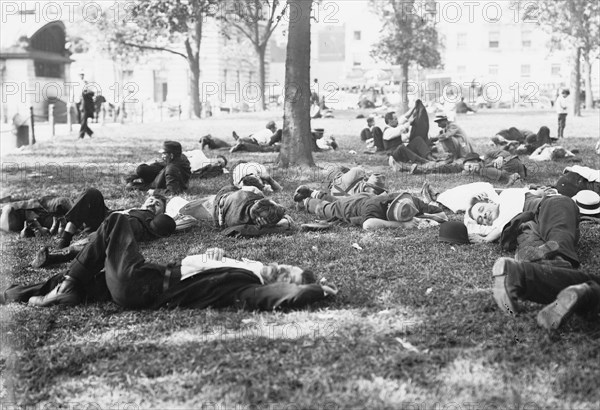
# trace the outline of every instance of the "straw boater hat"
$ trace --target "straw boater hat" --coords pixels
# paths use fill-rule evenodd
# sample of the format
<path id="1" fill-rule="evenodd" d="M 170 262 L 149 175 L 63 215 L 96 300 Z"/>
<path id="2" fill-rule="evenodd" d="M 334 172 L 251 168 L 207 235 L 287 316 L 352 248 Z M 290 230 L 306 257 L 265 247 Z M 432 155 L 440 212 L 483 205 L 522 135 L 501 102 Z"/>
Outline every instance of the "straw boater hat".
<path id="1" fill-rule="evenodd" d="M 387 211 L 386 216 L 389 221 L 406 222 L 412 219 L 418 212 L 418 210 L 415 205 L 413 201 L 412 196 L 408 193 L 404 192 L 397 196 L 390 204 Z"/>
<path id="2" fill-rule="evenodd" d="M 580 214 L 583 216 L 598 218 L 600 218 L 600 195 L 593 191 L 589 190 L 582 190 L 577 193 L 573 198 L 579 209 Z"/>

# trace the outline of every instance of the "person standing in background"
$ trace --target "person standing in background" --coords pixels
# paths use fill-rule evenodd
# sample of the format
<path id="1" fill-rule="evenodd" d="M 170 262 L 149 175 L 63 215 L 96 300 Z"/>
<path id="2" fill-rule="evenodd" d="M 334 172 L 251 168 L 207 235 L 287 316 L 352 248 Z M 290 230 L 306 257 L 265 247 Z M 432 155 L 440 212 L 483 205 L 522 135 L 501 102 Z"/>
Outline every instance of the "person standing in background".
<path id="1" fill-rule="evenodd" d="M 562 90 L 560 97 L 558 96 L 554 105 L 555 108 L 558 115 L 558 127 L 557 138 L 559 139 L 564 137 L 564 130 L 566 126 L 566 118 L 568 113 L 569 99 L 570 91 L 567 89 Z"/>

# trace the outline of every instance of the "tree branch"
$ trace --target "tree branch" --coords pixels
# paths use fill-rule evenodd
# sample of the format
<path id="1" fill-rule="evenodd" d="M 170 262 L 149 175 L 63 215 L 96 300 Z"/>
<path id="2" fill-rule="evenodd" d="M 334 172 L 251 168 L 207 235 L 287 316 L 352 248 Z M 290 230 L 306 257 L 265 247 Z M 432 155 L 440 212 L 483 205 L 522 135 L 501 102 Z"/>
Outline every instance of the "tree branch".
<path id="1" fill-rule="evenodd" d="M 150 46 L 143 45 L 132 43 L 126 42 L 122 42 L 123 45 L 137 48 L 142 49 L 154 50 L 159 51 L 163 51 L 178 55 L 188 60 L 188 56 L 180 52 L 169 49 L 164 47 Z"/>

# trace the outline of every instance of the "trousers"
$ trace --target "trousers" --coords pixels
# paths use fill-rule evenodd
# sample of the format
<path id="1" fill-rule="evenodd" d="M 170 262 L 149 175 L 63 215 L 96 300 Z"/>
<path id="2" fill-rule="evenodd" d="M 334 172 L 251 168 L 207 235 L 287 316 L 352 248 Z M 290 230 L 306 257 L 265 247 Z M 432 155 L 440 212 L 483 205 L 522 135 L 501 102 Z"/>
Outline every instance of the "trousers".
<path id="1" fill-rule="evenodd" d="M 77 280 L 83 287 L 87 287 L 101 271 L 105 271 L 106 286 L 110 293 L 114 302 L 126 308 L 142 308 L 152 306 L 161 294 L 173 284 L 179 282 L 181 275 L 178 269 L 172 270 L 165 266 L 146 262 L 141 253 L 128 217 L 117 213 L 113 213 L 107 217 L 104 223 L 98 228 L 96 237 L 77 256 L 70 266 L 68 275 Z"/>

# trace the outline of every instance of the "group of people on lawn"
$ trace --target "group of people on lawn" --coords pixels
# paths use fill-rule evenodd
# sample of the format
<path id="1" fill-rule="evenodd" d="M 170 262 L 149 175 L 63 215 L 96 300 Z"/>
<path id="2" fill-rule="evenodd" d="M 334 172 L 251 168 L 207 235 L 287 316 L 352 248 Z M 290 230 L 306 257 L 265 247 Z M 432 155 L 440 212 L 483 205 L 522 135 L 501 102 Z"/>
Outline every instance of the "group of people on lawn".
<path id="1" fill-rule="evenodd" d="M 90 187 L 73 203 L 67 198 L 42 198 L 36 201 L 11 202 L 5 205 L 0 216 L 0 229 L 7 231 L 29 230 L 29 235 L 43 236 L 59 232 L 56 249 L 42 248 L 30 264 L 37 268 L 72 260 L 67 273 L 54 276 L 45 282 L 31 285 L 14 285 L 0 293 L 0 302 L 27 302 L 34 306 L 72 305 L 87 301 L 110 300 L 126 308 L 232 306 L 250 309 L 300 308 L 338 293 L 337 288 L 323 280 L 318 285 L 313 271 L 289 265 L 227 259 L 222 249 L 214 248 L 166 266 L 147 262 L 139 251 L 138 242 L 163 238 L 203 221 L 211 221 L 225 233 L 252 236 L 293 231 L 295 224 L 284 207 L 266 196 L 282 189 L 262 164 L 242 161 L 232 167 L 230 183 L 214 195 L 188 201 L 178 196 L 187 189 L 193 168 L 178 141 L 165 141 L 161 150 L 162 160 L 139 166 L 127 182 L 128 189 L 149 190 L 149 196 L 139 209 L 108 210 L 101 192 Z M 507 188 L 498 193 L 491 184 L 482 182 L 463 185 L 438 194 L 426 181 L 419 197 L 403 190 L 390 190 L 383 174 L 368 174 L 362 167 L 329 166 L 318 190 L 302 184 L 295 191 L 292 198 L 297 206 L 325 221 L 352 224 L 367 230 L 388 228 L 419 229 L 446 224 L 445 237 L 467 237 L 472 244 L 499 241 L 504 250 L 516 250 L 515 258 L 499 258 L 492 269 L 494 298 L 501 309 L 511 314 L 518 313 L 518 298 L 548 304 L 538 315 L 540 325 L 549 329 L 559 327 L 573 312 L 596 316 L 600 310 L 600 277 L 580 271 L 577 250 L 580 219 L 600 217 L 600 171 L 580 166 L 568 167 L 553 188 Z M 373 144 L 390 152 L 390 164 L 396 169 L 410 163 L 409 172 L 454 172 L 465 169 L 473 153 L 472 144 L 462 129 L 444 117 L 435 119 L 442 130 L 437 138 L 428 138 L 428 118 L 423 106 L 418 100 L 415 107 L 401 122 L 394 112 L 385 115 L 386 128 L 380 133 L 372 128 L 365 137 L 381 139 Z M 496 180 L 526 171 L 516 155 L 501 147 L 491 166 L 478 157 L 480 175 Z M 71 245 L 72 237 L 83 229 L 93 232 L 82 245 Z M 269 123 L 270 139 L 254 137 L 258 145 L 270 146 L 278 131 Z M 464 223 L 448 222 L 447 212 L 465 211 Z M 443 156 L 431 149 L 433 141 L 439 141 L 447 154 Z M 223 169 L 227 161 L 222 157 L 207 165 Z M 215 148 L 215 139 L 204 137 L 200 145 Z M 254 144 L 238 137 L 238 144 Z M 529 138 L 530 143 L 538 144 L 538 138 Z"/>

